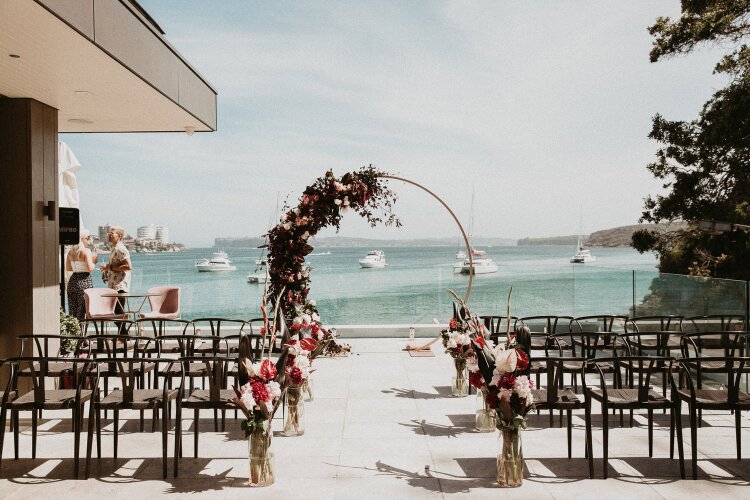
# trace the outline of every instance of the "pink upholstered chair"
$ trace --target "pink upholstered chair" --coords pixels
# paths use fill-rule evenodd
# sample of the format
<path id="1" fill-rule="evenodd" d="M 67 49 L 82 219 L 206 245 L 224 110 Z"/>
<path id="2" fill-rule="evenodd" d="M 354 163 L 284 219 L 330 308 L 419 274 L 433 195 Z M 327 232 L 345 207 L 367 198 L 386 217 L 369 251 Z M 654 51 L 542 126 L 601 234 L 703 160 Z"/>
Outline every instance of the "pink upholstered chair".
<path id="1" fill-rule="evenodd" d="M 108 288 L 89 288 L 84 291 L 86 314 L 86 319 L 128 319 L 128 313 L 118 314 L 114 313 L 117 302 L 117 297 L 106 297 L 102 295 L 113 295 L 117 292 Z"/>
<path id="2" fill-rule="evenodd" d="M 172 286 L 161 286 L 148 289 L 148 294 L 160 294 L 148 297 L 151 312 L 141 313 L 140 317 L 146 319 L 177 319 L 180 315 L 180 288 Z"/>

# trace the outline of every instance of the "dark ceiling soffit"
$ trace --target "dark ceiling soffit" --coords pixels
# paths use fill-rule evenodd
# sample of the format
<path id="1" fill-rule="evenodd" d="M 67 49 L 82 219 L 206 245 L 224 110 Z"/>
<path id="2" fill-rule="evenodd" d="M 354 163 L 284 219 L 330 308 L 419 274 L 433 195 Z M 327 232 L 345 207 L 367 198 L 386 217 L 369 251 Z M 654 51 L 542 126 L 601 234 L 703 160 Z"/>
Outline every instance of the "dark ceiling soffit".
<path id="1" fill-rule="evenodd" d="M 218 130 L 218 116 L 216 116 L 217 125 L 215 129 L 210 125 L 160 90 L 123 62 L 93 40 L 92 40 L 65 19 L 60 16 L 45 5 L 39 0 L 33 0 L 40 6 L 52 15 L 95 46 L 137 77 L 152 88 L 157 92 L 203 124 L 209 129 L 213 131 Z M 166 45 L 169 50 L 193 71 L 196 76 L 211 89 L 214 94 L 214 101 L 216 101 L 217 92 L 175 49 L 159 35 L 159 40 Z M 141 23 L 153 32 L 153 28 L 144 23 L 140 17 L 136 16 Z M 129 10 L 128 3 L 120 0 Z M 216 102 L 214 108 L 216 111 Z"/>

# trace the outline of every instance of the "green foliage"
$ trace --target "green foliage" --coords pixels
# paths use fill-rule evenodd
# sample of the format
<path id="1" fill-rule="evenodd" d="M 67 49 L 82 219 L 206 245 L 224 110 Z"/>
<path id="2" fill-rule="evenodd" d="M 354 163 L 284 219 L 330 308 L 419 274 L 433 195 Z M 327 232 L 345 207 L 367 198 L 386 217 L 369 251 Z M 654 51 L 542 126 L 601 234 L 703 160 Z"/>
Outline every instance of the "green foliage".
<path id="1" fill-rule="evenodd" d="M 695 226 L 700 220 L 713 219 L 743 224 L 750 222 L 750 49 L 744 42 L 750 34 L 750 1 L 682 0 L 682 17 L 677 20 L 661 17 L 648 30 L 655 38 L 650 57 L 652 62 L 679 54 L 689 53 L 700 45 L 713 44 L 728 47 L 732 50 L 717 63 L 714 71 L 728 76 L 726 86 L 716 91 L 704 105 L 697 119 L 690 121 L 671 121 L 657 114 L 649 137 L 661 143 L 655 161 L 648 165 L 649 171 L 662 182 L 667 194 L 647 197 L 641 222 L 687 221 L 692 224 L 688 229 L 662 234 L 641 230 L 633 235 L 632 244 L 639 251 L 654 251 L 659 255 L 661 272 L 667 272 L 750 280 L 750 245 L 746 234 L 739 231 L 717 235 L 701 233 Z"/>
<path id="2" fill-rule="evenodd" d="M 74 316 L 66 314 L 64 309 L 60 308 L 60 335 L 75 337 L 80 337 L 82 334 L 78 320 Z M 62 354 L 67 354 L 73 352 L 77 343 L 69 339 L 62 339 L 60 349 Z"/>

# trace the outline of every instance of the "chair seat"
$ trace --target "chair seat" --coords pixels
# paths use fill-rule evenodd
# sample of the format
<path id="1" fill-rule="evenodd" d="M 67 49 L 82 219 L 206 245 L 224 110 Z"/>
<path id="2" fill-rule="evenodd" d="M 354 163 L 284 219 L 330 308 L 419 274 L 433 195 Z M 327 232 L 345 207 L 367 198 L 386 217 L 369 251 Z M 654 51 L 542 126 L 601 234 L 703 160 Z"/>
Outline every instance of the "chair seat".
<path id="1" fill-rule="evenodd" d="M 704 361 L 700 363 L 701 371 L 706 372 L 724 372 L 727 370 L 725 362 L 721 361 Z M 750 365 L 746 364 L 745 365 L 742 371 L 743 373 L 750 372 Z M 696 367 L 697 363 L 693 362 L 688 362 L 689 366 L 693 369 L 697 368 Z M 735 370 L 739 370 L 740 363 L 735 361 L 734 366 Z"/>
<path id="2" fill-rule="evenodd" d="M 133 408 L 131 409 L 150 409 L 162 406 L 164 399 L 164 393 L 163 389 L 137 389 L 133 391 L 133 401 L 125 403 L 123 400 L 124 390 L 113 390 L 103 399 L 97 403 L 98 407 L 104 409 Z M 178 389 L 167 390 L 167 400 L 172 400 L 176 398 L 179 392 Z"/>
<path id="3" fill-rule="evenodd" d="M 544 361 L 532 361 L 530 364 L 530 373 L 546 373 L 547 369 L 547 363 Z"/>
<path id="4" fill-rule="evenodd" d="M 74 363 L 60 362 L 48 362 L 46 376 L 51 377 L 58 377 L 67 371 L 71 371 Z M 37 362 L 34 363 L 34 371 L 33 373 L 31 367 L 27 367 L 18 372 L 18 376 L 25 377 L 32 376 L 34 372 L 39 375 L 40 364 Z M 79 365 L 79 370 L 83 366 Z"/>
<path id="5" fill-rule="evenodd" d="M 612 407 L 647 407 L 651 406 L 661 408 L 672 405 L 671 401 L 660 394 L 652 390 L 648 390 L 648 401 L 638 402 L 639 389 L 619 389 L 607 388 L 607 392 L 606 405 Z M 594 400 L 601 401 L 605 400 L 603 392 L 599 389 L 589 389 L 589 393 Z"/>
<path id="6" fill-rule="evenodd" d="M 34 395 L 33 391 L 27 393 L 9 403 L 10 407 L 15 410 L 27 410 L 35 408 L 41 408 L 49 410 L 64 409 L 69 409 L 75 406 L 76 389 L 58 389 L 56 390 L 44 390 L 44 402 L 35 403 Z M 82 403 L 91 399 L 92 390 L 81 390 L 81 401 Z"/>
<path id="7" fill-rule="evenodd" d="M 728 391 L 725 389 L 695 389 L 696 403 L 704 407 L 710 407 L 714 406 L 720 408 L 728 408 Z M 750 408 L 750 395 L 741 391 L 738 392 L 739 406 Z M 678 389 L 677 392 L 681 399 L 688 401 L 691 399 L 691 394 L 689 389 Z"/>
<path id="8" fill-rule="evenodd" d="M 117 363 L 99 363 L 99 373 L 101 377 L 115 378 L 121 375 L 130 373 L 130 364 L 124 361 L 121 365 Z M 155 364 L 151 362 L 145 362 L 142 364 L 139 362 L 132 364 L 133 371 L 136 376 L 146 373 L 150 373 L 154 370 Z"/>
<path id="9" fill-rule="evenodd" d="M 127 320 L 131 317 L 126 313 L 118 314 L 88 314 L 87 312 L 86 319 L 89 320 Z"/>
<path id="10" fill-rule="evenodd" d="M 163 313 L 155 312 L 151 311 L 151 312 L 140 313 L 139 316 L 143 319 L 178 319 L 180 315 L 179 313 Z"/>
<path id="11" fill-rule="evenodd" d="M 226 408 L 235 409 L 234 403 L 230 403 L 236 396 L 234 390 L 230 389 L 221 389 L 219 392 L 219 401 L 211 401 L 210 390 L 195 389 L 190 394 L 188 398 L 182 401 L 182 408 Z"/>
<path id="12" fill-rule="evenodd" d="M 564 370 L 569 372 L 572 371 L 581 371 L 584 362 L 580 361 L 564 361 L 563 366 Z M 596 365 L 599 366 L 602 371 L 606 373 L 613 370 L 612 366 L 605 362 L 597 362 Z"/>
<path id="13" fill-rule="evenodd" d="M 551 408 L 560 409 L 576 409 L 581 407 L 582 402 L 574 392 L 569 388 L 558 390 L 556 399 L 550 401 L 549 397 L 550 395 L 547 389 L 536 389 L 531 391 L 534 399 L 535 406 L 539 409 L 547 409 Z"/>
<path id="14" fill-rule="evenodd" d="M 196 377 L 202 377 L 206 376 L 208 372 L 206 366 L 206 364 L 198 362 L 190 362 L 188 369 L 185 373 L 185 376 Z M 179 363 L 173 363 L 170 367 L 159 370 L 159 375 L 163 377 L 178 377 L 182 375 L 181 366 Z"/>

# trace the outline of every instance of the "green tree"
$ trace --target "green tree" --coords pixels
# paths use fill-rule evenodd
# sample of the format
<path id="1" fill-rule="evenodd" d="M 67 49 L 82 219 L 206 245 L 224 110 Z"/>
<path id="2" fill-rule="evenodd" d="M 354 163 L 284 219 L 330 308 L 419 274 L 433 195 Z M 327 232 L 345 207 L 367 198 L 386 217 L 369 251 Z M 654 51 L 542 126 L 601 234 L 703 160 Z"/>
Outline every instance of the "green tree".
<path id="1" fill-rule="evenodd" d="M 641 222 L 668 222 L 682 220 L 690 223 L 686 229 L 661 234 L 650 230 L 637 231 L 632 237 L 632 246 L 641 252 L 654 251 L 659 255 L 659 267 L 662 272 L 750 280 L 750 238 L 742 230 L 712 236 L 697 229 L 698 220 L 713 219 L 744 224 L 750 223 L 750 50 L 746 44 L 750 31 L 750 0 L 683 0 L 681 4 L 682 15 L 677 21 L 661 16 L 649 30 L 655 40 L 649 57 L 652 62 L 690 52 L 702 45 L 710 44 L 727 48 L 727 54 L 716 64 L 714 72 L 726 76 L 726 86 L 716 91 L 704 105 L 697 119 L 690 121 L 671 121 L 658 114 L 653 118 L 653 127 L 649 137 L 661 143 L 654 161 L 647 166 L 655 177 L 663 181 L 666 194 L 646 198 Z"/>

